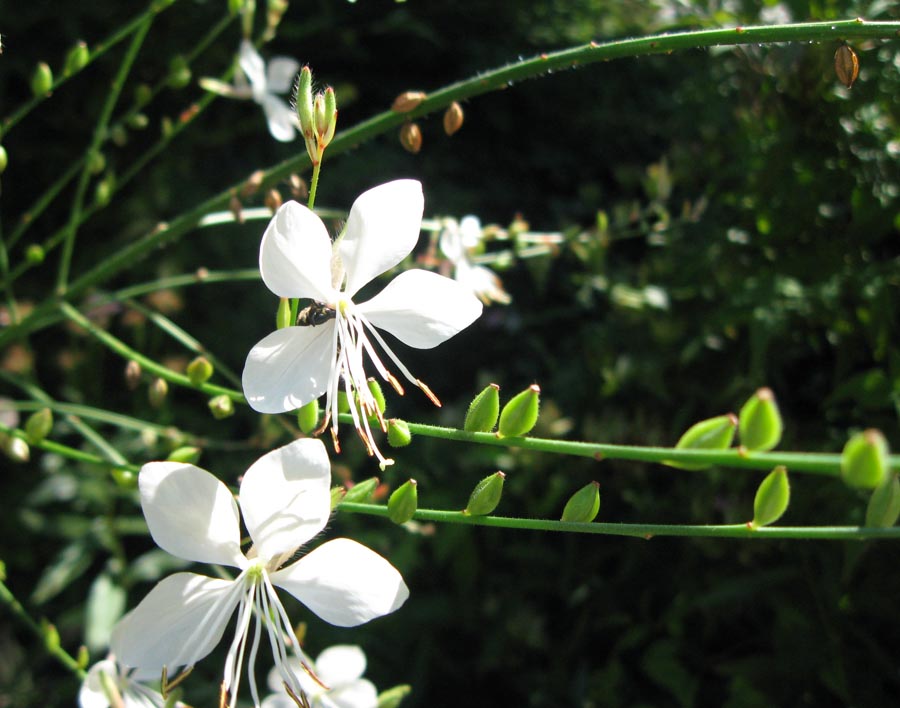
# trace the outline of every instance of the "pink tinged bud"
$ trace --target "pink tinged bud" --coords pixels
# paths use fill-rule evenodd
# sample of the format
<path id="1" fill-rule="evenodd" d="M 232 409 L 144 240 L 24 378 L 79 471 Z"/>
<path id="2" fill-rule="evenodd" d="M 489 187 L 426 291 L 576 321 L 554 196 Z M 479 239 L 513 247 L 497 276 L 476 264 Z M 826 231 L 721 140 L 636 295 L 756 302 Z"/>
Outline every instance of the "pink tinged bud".
<path id="1" fill-rule="evenodd" d="M 487 515 L 495 510 L 501 499 L 505 476 L 503 472 L 499 471 L 482 480 L 476 485 L 472 492 L 467 506 L 463 513 L 475 516 Z"/>
<path id="2" fill-rule="evenodd" d="M 394 491 L 389 498 L 387 506 L 389 519 L 397 524 L 402 524 L 412 519 L 417 509 L 417 483 L 415 479 L 410 479 Z"/>
<path id="3" fill-rule="evenodd" d="M 525 435 L 532 430 L 538 420 L 540 388 L 535 384 L 515 396 L 504 406 L 499 419 L 499 436 L 504 437 L 517 437 Z"/>
<path id="4" fill-rule="evenodd" d="M 852 436 L 846 444 L 842 452 L 841 461 L 841 475 L 845 483 L 853 487 L 869 489 L 874 489 L 883 484 L 889 472 L 888 447 L 887 441 L 879 430 L 869 429 Z"/>
<path id="5" fill-rule="evenodd" d="M 281 194 L 277 189 L 272 188 L 267 191 L 264 200 L 265 206 L 274 214 L 281 205 L 282 205 L 283 201 Z"/>
<path id="6" fill-rule="evenodd" d="M 575 522 L 588 523 L 593 521 L 599 513 L 600 503 L 599 482 L 593 481 L 574 493 L 565 506 L 561 518 L 563 522 Z"/>
<path id="7" fill-rule="evenodd" d="M 874 489 L 869 501 L 866 512 L 865 521 L 866 526 L 886 528 L 894 526 L 900 516 L 900 481 L 897 474 L 892 474 L 888 480 Z"/>
<path id="8" fill-rule="evenodd" d="M 742 407 L 739 414 L 739 433 L 741 445 L 749 450 L 766 451 L 775 448 L 781 440 L 783 429 L 782 419 L 772 391 L 768 388 L 760 388 Z"/>
<path id="9" fill-rule="evenodd" d="M 786 467 L 778 466 L 763 480 L 758 489 L 754 501 L 754 516 L 749 525 L 752 529 L 769 525 L 780 519 L 787 509 L 790 501 L 790 490 Z"/>
<path id="10" fill-rule="evenodd" d="M 675 447 L 676 449 L 691 450 L 707 449 L 712 450 L 724 450 L 729 448 L 733 441 L 739 418 L 732 413 L 700 421 L 690 427 L 681 437 Z M 699 470 L 709 468 L 710 464 L 667 461 L 668 465 L 682 469 L 691 470 Z"/>
<path id="11" fill-rule="evenodd" d="M 492 383 L 473 399 L 468 408 L 464 423 L 464 430 L 468 432 L 491 432 L 496 426 L 500 411 L 499 396 L 499 385 Z"/>

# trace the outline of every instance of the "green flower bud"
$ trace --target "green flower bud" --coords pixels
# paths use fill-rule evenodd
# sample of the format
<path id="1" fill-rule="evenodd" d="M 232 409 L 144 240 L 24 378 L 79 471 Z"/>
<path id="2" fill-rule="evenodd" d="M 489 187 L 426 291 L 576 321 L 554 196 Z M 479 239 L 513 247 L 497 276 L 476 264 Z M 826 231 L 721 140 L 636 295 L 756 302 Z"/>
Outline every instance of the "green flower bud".
<path id="1" fill-rule="evenodd" d="M 298 84 L 296 100 L 296 108 L 301 129 L 301 131 L 305 137 L 312 137 L 315 132 L 315 128 L 314 105 L 312 91 L 312 73 L 309 65 L 302 67 L 298 80 Z"/>
<path id="2" fill-rule="evenodd" d="M 732 413 L 704 420 L 694 424 L 684 433 L 676 444 L 675 449 L 695 450 L 699 449 L 724 450 L 731 446 L 738 423 L 738 418 Z M 665 463 L 676 468 L 690 470 L 700 470 L 708 468 L 710 464 L 669 461 Z"/>
<path id="3" fill-rule="evenodd" d="M 47 437 L 51 430 L 53 425 L 53 417 L 50 408 L 44 408 L 32 414 L 26 422 L 24 428 L 28 442 L 32 444 L 37 444 Z"/>
<path id="4" fill-rule="evenodd" d="M 754 501 L 754 516 L 749 525 L 753 528 L 766 526 L 775 522 L 784 514 L 788 507 L 790 498 L 790 491 L 786 467 L 778 466 L 767 475 L 758 488 Z"/>
<path id="5" fill-rule="evenodd" d="M 41 630 L 45 646 L 51 653 L 55 653 L 59 650 L 61 645 L 59 633 L 55 625 L 45 619 L 41 619 Z"/>
<path id="6" fill-rule="evenodd" d="M 853 487 L 874 489 L 884 483 L 889 469 L 888 456 L 889 452 L 887 442 L 881 432 L 875 429 L 869 429 L 852 436 L 843 449 L 841 460 L 841 475 L 845 483 Z"/>
<path id="7" fill-rule="evenodd" d="M 335 486 L 330 490 L 331 498 L 331 502 L 330 507 L 332 511 L 336 508 L 345 497 L 347 491 L 344 487 L 340 486 Z"/>
<path id="8" fill-rule="evenodd" d="M 134 103 L 140 107 L 149 103 L 153 95 L 151 87 L 144 83 L 139 83 L 134 90 Z"/>
<path id="9" fill-rule="evenodd" d="M 238 14 L 241 10 L 243 6 L 243 0 L 228 0 L 228 11 L 230 15 L 234 15 Z"/>
<path id="10" fill-rule="evenodd" d="M 42 97 L 48 95 L 52 89 L 53 81 L 52 71 L 47 63 L 41 62 L 36 67 L 31 80 L 31 86 L 32 92 L 35 97 Z"/>
<path id="11" fill-rule="evenodd" d="M 85 42 L 79 40 L 69 51 L 65 58 L 64 69 L 64 75 L 69 76 L 76 73 L 86 66 L 90 57 L 90 53 Z"/>
<path id="12" fill-rule="evenodd" d="M 593 481 L 573 494 L 566 504 L 560 519 L 565 522 L 581 522 L 585 523 L 593 521 L 599 513 L 600 503 L 599 482 Z"/>
<path id="13" fill-rule="evenodd" d="M 504 437 L 518 437 L 527 434 L 534 426 L 538 420 L 540 388 L 535 384 L 512 398 L 502 409 L 499 420 L 499 436 Z"/>
<path id="14" fill-rule="evenodd" d="M 95 201 L 98 206 L 105 206 L 109 204 L 112 194 L 112 184 L 111 179 L 107 176 L 102 179 L 96 184 L 95 191 Z"/>
<path id="15" fill-rule="evenodd" d="M 215 419 L 220 420 L 230 417 L 234 412 L 234 404 L 231 398 L 225 394 L 221 394 L 209 399 L 208 406 L 211 413 Z"/>
<path id="16" fill-rule="evenodd" d="M 90 662 L 90 655 L 88 649 L 85 645 L 81 645 L 77 652 L 76 659 L 76 663 L 79 668 L 83 670 L 87 668 Z"/>
<path id="17" fill-rule="evenodd" d="M 192 446 L 183 446 L 174 450 L 168 455 L 167 460 L 170 461 L 185 463 L 196 465 L 200 458 L 202 450 L 200 448 Z"/>
<path id="18" fill-rule="evenodd" d="M 38 244 L 30 244 L 26 249 L 25 257 L 27 262 L 32 265 L 39 265 L 44 261 L 46 254 L 44 248 Z"/>
<path id="19" fill-rule="evenodd" d="M 468 408 L 464 424 L 464 430 L 470 432 L 491 432 L 497 423 L 500 409 L 499 398 L 499 385 L 492 383 L 473 399 Z"/>
<path id="20" fill-rule="evenodd" d="M 88 166 L 89 172 L 93 175 L 99 174 L 106 168 L 106 159 L 103 153 L 99 151 L 93 151 L 88 158 L 89 161 Z"/>
<path id="21" fill-rule="evenodd" d="M 496 509 L 501 499 L 505 476 L 503 472 L 499 471 L 482 480 L 476 485 L 472 492 L 467 506 L 463 513 L 475 516 L 487 515 Z"/>
<path id="22" fill-rule="evenodd" d="M 121 147 L 125 146 L 128 141 L 128 133 L 124 126 L 120 123 L 116 123 L 110 127 L 109 134 L 111 140 L 116 146 Z"/>
<path id="23" fill-rule="evenodd" d="M 871 496 L 866 511 L 865 522 L 866 526 L 888 528 L 894 526 L 900 516 L 900 481 L 897 474 L 893 474 L 886 482 L 876 487 Z"/>
<path id="24" fill-rule="evenodd" d="M 134 360 L 129 360 L 125 367 L 124 374 L 126 385 L 130 390 L 134 390 L 139 383 L 142 375 L 142 369 L 139 363 Z"/>
<path id="25" fill-rule="evenodd" d="M 282 329 L 290 326 L 294 324 L 291 317 L 291 306 L 289 298 L 280 298 L 276 314 L 276 329 Z"/>
<path id="26" fill-rule="evenodd" d="M 8 155 L 6 149 L 0 144 L 0 175 L 4 172 L 8 164 Z"/>
<path id="27" fill-rule="evenodd" d="M 325 103 L 325 115 L 326 129 L 320 136 L 320 147 L 326 148 L 333 138 L 336 128 L 337 116 L 338 112 L 336 108 L 336 96 L 333 88 L 329 87 L 324 91 Z"/>
<path id="28" fill-rule="evenodd" d="M 303 433 L 307 435 L 315 431 L 319 424 L 319 399 L 315 399 L 297 409 L 297 416 L 298 426 Z"/>
<path id="29" fill-rule="evenodd" d="M 148 396 L 151 407 L 158 408 L 162 406 L 168 393 L 168 384 L 163 378 L 155 378 L 151 383 L 148 389 Z"/>
<path id="30" fill-rule="evenodd" d="M 384 414 L 386 407 L 386 401 L 381 387 L 378 381 L 372 377 L 367 378 L 367 385 L 370 392 L 373 397 L 378 408 L 379 413 Z M 378 418 L 373 415 L 370 416 L 370 420 Z"/>
<path id="31" fill-rule="evenodd" d="M 177 89 L 183 88 L 189 84 L 191 80 L 191 71 L 186 58 L 180 55 L 176 55 L 171 58 L 169 66 L 169 73 L 167 78 L 167 82 L 170 88 Z"/>
<path id="32" fill-rule="evenodd" d="M 371 501 L 373 494 L 379 483 L 378 477 L 373 477 L 355 484 L 347 489 L 346 493 L 343 500 L 348 502 L 365 503 Z"/>
<path id="33" fill-rule="evenodd" d="M 196 386 L 204 383 L 210 379 L 214 372 L 214 368 L 207 358 L 202 356 L 198 356 L 187 365 L 186 373 L 192 384 Z"/>
<path id="34" fill-rule="evenodd" d="M 138 112 L 133 114 L 128 117 L 127 123 L 130 128 L 137 130 L 143 130 L 149 125 L 149 119 L 146 114 Z"/>
<path id="35" fill-rule="evenodd" d="M 782 419 L 772 391 L 768 388 L 760 388 L 742 407 L 739 416 L 739 432 L 741 445 L 749 450 L 766 451 L 775 448 L 780 441 L 783 430 Z"/>
<path id="36" fill-rule="evenodd" d="M 128 469 L 114 468 L 111 473 L 113 480 L 120 488 L 129 490 L 137 488 L 138 482 L 138 474 Z"/>
<path id="37" fill-rule="evenodd" d="M 388 443 L 393 447 L 404 447 L 410 444 L 412 435 L 406 422 L 399 419 L 391 419 L 387 421 L 388 428 L 387 435 Z"/>
<path id="38" fill-rule="evenodd" d="M 405 697 L 410 693 L 412 689 L 410 685 L 403 684 L 388 689 L 378 694 L 377 701 L 377 708 L 397 708 Z"/>
<path id="39" fill-rule="evenodd" d="M 338 393 L 338 413 L 348 413 L 350 410 L 350 404 L 345 390 L 339 390 Z"/>
<path id="40" fill-rule="evenodd" d="M 27 442 L 22 438 L 12 435 L 3 435 L 0 439 L 0 445 L 4 454 L 12 461 L 18 463 L 22 463 L 27 462 L 30 458 L 30 449 Z"/>
<path id="41" fill-rule="evenodd" d="M 387 506 L 389 519 L 397 524 L 403 524 L 410 520 L 413 516 L 417 508 L 417 483 L 415 479 L 410 479 L 398 488 L 390 495 Z"/>

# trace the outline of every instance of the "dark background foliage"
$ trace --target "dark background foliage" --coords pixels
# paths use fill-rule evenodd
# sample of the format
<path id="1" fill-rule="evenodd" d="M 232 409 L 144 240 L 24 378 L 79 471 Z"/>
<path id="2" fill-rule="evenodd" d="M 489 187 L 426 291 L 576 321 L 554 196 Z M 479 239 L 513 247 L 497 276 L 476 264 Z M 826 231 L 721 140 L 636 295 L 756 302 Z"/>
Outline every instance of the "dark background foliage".
<path id="1" fill-rule="evenodd" d="M 489 309 L 479 323 L 433 352 L 402 350 L 402 358 L 445 402 L 438 412 L 414 391 L 389 401 L 390 415 L 459 426 L 468 400 L 491 380 L 508 396 L 537 381 L 544 391 L 540 434 L 618 443 L 672 444 L 691 422 L 735 409 L 760 385 L 774 388 L 786 420 L 784 449 L 836 451 L 857 428 L 879 427 L 896 447 L 900 406 L 898 198 L 900 194 L 897 43 L 855 45 L 863 71 L 851 91 L 835 81 L 832 44 L 757 46 L 615 61 L 535 79 L 468 102 L 463 130 L 447 139 L 436 116 L 421 121 L 425 147 L 416 156 L 404 152 L 392 134 L 325 162 L 317 204 L 346 208 L 362 189 L 402 176 L 423 180 L 428 216 L 477 214 L 483 222 L 507 225 L 519 214 L 536 230 L 560 230 L 571 239 L 551 257 L 517 261 L 502 274 L 513 304 Z M 363 645 L 375 685 L 413 684 L 406 706 L 889 706 L 900 696 L 900 552 L 895 544 L 657 539 L 646 541 L 422 524 L 414 534 L 373 518 L 336 515 L 331 530 L 370 544 L 400 568 L 413 594 L 402 611 L 355 630 L 336 629 L 292 606 L 292 616 L 309 619 L 308 648 L 312 654 L 335 642 Z M 522 57 L 583 42 L 679 28 L 845 18 L 898 19 L 893 4 L 843 1 L 771 3 L 554 1 L 445 3 L 329 0 L 293 3 L 264 55 L 288 54 L 311 64 L 319 83 L 336 86 L 343 128 L 385 109 L 401 90 L 432 89 Z M 32 611 L 56 622 L 66 648 L 86 642 L 86 597 L 106 606 L 125 587 L 130 608 L 171 565 L 145 536 L 132 491 L 115 485 L 107 471 L 36 453 L 29 465 L 5 467 L 1 553 L 10 586 Z M 415 476 L 426 508 L 461 508 L 476 481 L 498 468 L 509 476 L 500 513 L 556 519 L 570 493 L 595 478 L 602 485 L 602 520 L 671 523 L 738 523 L 750 518 L 757 477 L 728 469 L 694 473 L 632 463 L 591 461 L 416 438 L 384 477 L 392 485 Z M 75 272 L 223 189 L 303 148 L 271 141 L 256 105 L 222 99 L 81 230 Z M 201 396 L 174 389 L 160 411 L 122 385 L 122 361 L 78 332 L 57 325 L 2 353 L 4 370 L 37 382 L 54 397 L 135 415 L 206 439 L 201 464 L 231 484 L 260 452 L 280 442 L 278 429 L 244 408 L 227 421 L 212 421 Z M 122 47 L 60 90 L 2 142 L 11 159 L 1 185 L 4 231 L 86 146 Z M 30 71 L 42 59 L 56 66 L 77 38 L 95 42 L 134 15 L 140 4 L 105 1 L 80 5 L 5 4 L 0 83 L 4 116 L 28 98 Z M 164 312 L 239 372 L 248 348 L 271 328 L 272 297 L 257 281 L 183 289 L 147 305 Z M 7 617 L 0 628 L 0 706 L 71 706 L 78 682 L 45 655 L 32 635 Z M 254 268 L 262 223 L 198 230 L 118 276 L 108 289 L 196 269 Z M 224 3 L 185 0 L 159 17 L 136 65 L 134 81 L 155 82 L 224 11 Z M 861 524 L 866 498 L 834 481 L 796 475 L 786 524 Z M 157 134 L 162 116 L 175 116 L 202 93 L 194 81 L 182 90 L 165 90 L 148 110 L 149 126 L 104 151 L 110 173 L 123 170 Z M 177 364 L 184 351 L 145 320 L 129 320 L 120 308 L 110 313 L 109 330 L 150 356 Z M 109 440 L 136 464 L 166 455 L 178 437 L 149 429 L 142 435 L 108 429 Z M 239 40 L 236 24 L 192 66 L 194 77 L 217 74 L 229 63 Z M 215 705 L 220 663 L 215 655 L 198 666 L 188 697 L 197 705 Z M 358 481 L 379 473 L 349 434 L 335 471 Z M 71 194 L 65 191 L 10 259 L 66 222 Z M 53 285 L 55 258 L 16 285 L 21 300 L 40 301 Z M 53 434 L 71 445 L 83 444 L 64 422 Z M 11 383 L 4 394 L 24 397 Z"/>

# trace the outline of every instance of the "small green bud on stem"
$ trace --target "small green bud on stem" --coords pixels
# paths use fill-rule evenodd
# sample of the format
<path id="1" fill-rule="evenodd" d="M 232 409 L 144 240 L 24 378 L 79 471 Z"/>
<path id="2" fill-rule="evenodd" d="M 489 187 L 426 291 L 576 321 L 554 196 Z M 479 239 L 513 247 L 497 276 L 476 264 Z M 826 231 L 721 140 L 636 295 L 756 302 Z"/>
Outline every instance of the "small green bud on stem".
<path id="1" fill-rule="evenodd" d="M 317 429 L 319 422 L 319 413 L 320 411 L 318 399 L 314 399 L 297 410 L 297 416 L 298 426 L 303 433 L 308 435 Z"/>
<path id="2" fill-rule="evenodd" d="M 0 144 L 0 175 L 4 172 L 8 165 L 8 155 L 6 149 Z"/>
<path id="3" fill-rule="evenodd" d="M 565 505 L 561 518 L 565 522 L 580 522 L 585 523 L 592 522 L 599 513 L 600 503 L 599 482 L 593 481 L 574 493 Z"/>
<path id="4" fill-rule="evenodd" d="M 852 487 L 874 489 L 884 483 L 889 470 L 888 449 L 887 441 L 879 430 L 873 429 L 868 429 L 851 437 L 843 449 L 841 459 L 841 475 L 845 483 Z"/>
<path id="5" fill-rule="evenodd" d="M 52 411 L 48 408 L 44 408 L 32 414 L 25 423 L 24 429 L 29 443 L 36 444 L 45 439 L 52 429 L 53 423 Z"/>
<path id="6" fill-rule="evenodd" d="M 53 76 L 52 71 L 47 63 L 41 62 L 36 67 L 31 80 L 31 86 L 32 92 L 35 97 L 42 97 L 48 95 L 52 89 L 53 81 Z"/>
<path id="7" fill-rule="evenodd" d="M 376 476 L 355 484 L 348 488 L 344 497 L 344 501 L 360 503 L 365 503 L 370 502 L 375 491 L 379 484 L 379 480 Z"/>
<path id="8" fill-rule="evenodd" d="M 220 420 L 227 418 L 234 414 L 234 404 L 231 398 L 225 394 L 221 394 L 209 399 L 208 406 L 211 413 L 215 419 Z"/>
<path id="9" fill-rule="evenodd" d="M 500 502 L 505 479 L 505 475 L 501 470 L 482 480 L 476 485 L 471 494 L 466 508 L 463 513 L 475 516 L 487 515 L 494 511 Z"/>
<path id="10" fill-rule="evenodd" d="M 191 464 L 195 464 L 199 461 L 202 451 L 200 448 L 192 446 L 183 446 L 174 450 L 168 455 L 167 460 L 171 461 Z"/>
<path id="11" fill-rule="evenodd" d="M 70 76 L 76 73 L 85 67 L 89 61 L 90 55 L 87 45 L 84 41 L 79 40 L 69 51 L 66 56 L 64 66 L 64 76 Z"/>
<path id="12" fill-rule="evenodd" d="M 187 365 L 186 373 L 192 384 L 197 385 L 203 384 L 211 378 L 214 372 L 214 367 L 204 356 L 198 356 Z"/>
<path id="13" fill-rule="evenodd" d="M 390 495 L 387 506 L 389 519 L 397 524 L 402 524 L 412 519 L 417 507 L 417 483 L 415 479 L 410 479 L 398 488 Z"/>
<path id="14" fill-rule="evenodd" d="M 499 436 L 504 437 L 517 437 L 525 435 L 532 430 L 538 420 L 540 388 L 535 384 L 515 396 L 504 406 L 499 418 Z"/>
<path id="15" fill-rule="evenodd" d="M 492 383 L 473 399 L 468 408 L 464 424 L 464 430 L 468 432 L 491 432 L 497 423 L 500 408 L 499 399 L 499 385 Z"/>
<path id="16" fill-rule="evenodd" d="M 742 407 L 739 414 L 739 432 L 741 445 L 748 450 L 767 451 L 776 447 L 781 440 L 783 425 L 780 413 L 772 390 L 768 388 L 760 388 L 755 393 Z"/>
<path id="17" fill-rule="evenodd" d="M 389 444 L 393 447 L 404 447 L 410 444 L 412 436 L 408 425 L 405 421 L 398 419 L 391 419 L 387 421 L 388 426 L 387 437 Z"/>
<path id="18" fill-rule="evenodd" d="M 762 482 L 757 491 L 754 501 L 754 518 L 748 525 L 752 528 L 766 526 L 778 520 L 784 514 L 788 507 L 790 499 L 790 490 L 786 468 L 778 465 Z"/>
<path id="19" fill-rule="evenodd" d="M 874 489 L 867 506 L 865 521 L 866 526 L 886 528 L 894 526 L 900 516 L 900 481 L 897 474 L 892 474 L 889 479 Z"/>
<path id="20" fill-rule="evenodd" d="M 732 413 L 724 415 L 704 420 L 694 424 L 681 436 L 676 445 L 675 449 L 694 450 L 706 449 L 715 450 L 723 450 L 729 448 L 733 441 L 739 418 Z M 669 466 L 687 470 L 700 470 L 708 468 L 710 464 L 667 461 Z"/>
<path id="21" fill-rule="evenodd" d="M 151 383 L 148 390 L 148 395 L 149 401 L 152 407 L 157 408 L 161 407 L 165 401 L 168 391 L 168 384 L 163 378 L 155 378 Z"/>

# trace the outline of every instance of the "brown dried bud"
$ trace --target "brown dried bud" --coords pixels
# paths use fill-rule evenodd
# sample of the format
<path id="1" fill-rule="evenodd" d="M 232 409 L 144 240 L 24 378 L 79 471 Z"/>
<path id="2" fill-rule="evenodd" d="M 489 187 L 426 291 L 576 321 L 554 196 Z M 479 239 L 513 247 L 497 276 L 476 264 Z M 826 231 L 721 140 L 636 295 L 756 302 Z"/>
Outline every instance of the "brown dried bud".
<path id="1" fill-rule="evenodd" d="M 834 60 L 834 68 L 838 79 L 847 89 L 851 88 L 858 76 L 859 72 L 859 62 L 858 57 L 852 48 L 847 45 L 841 45 L 835 53 Z"/>
<path id="2" fill-rule="evenodd" d="M 127 387 L 131 390 L 134 390 L 140 382 L 142 374 L 142 368 L 138 362 L 134 360 L 129 360 L 125 368 L 124 375 Z"/>
<path id="3" fill-rule="evenodd" d="M 242 224 L 244 223 L 244 217 L 242 211 L 242 203 L 236 194 L 232 194 L 229 201 L 229 210 L 233 215 L 237 223 Z"/>
<path id="4" fill-rule="evenodd" d="M 274 213 L 282 205 L 283 201 L 281 194 L 277 189 L 273 188 L 267 191 L 264 201 L 266 207 Z"/>
<path id="5" fill-rule="evenodd" d="M 247 180 L 241 188 L 241 196 L 246 197 L 250 196 L 259 190 L 265 177 L 265 172 L 262 170 L 257 170 L 249 176 Z"/>
<path id="6" fill-rule="evenodd" d="M 401 128 L 399 135 L 401 145 L 409 152 L 415 154 L 419 152 L 422 146 L 422 136 L 421 131 L 418 125 L 414 123 L 406 123 Z"/>
<path id="7" fill-rule="evenodd" d="M 464 120 L 464 114 L 462 108 L 458 102 L 454 101 L 447 109 L 443 117 L 443 125 L 445 133 L 450 137 L 462 127 Z"/>
<path id="8" fill-rule="evenodd" d="M 406 113 L 412 111 L 422 103 L 426 97 L 426 93 L 419 91 L 406 91 L 395 98 L 392 104 L 391 110 L 401 113 Z"/>
<path id="9" fill-rule="evenodd" d="M 295 173 L 290 175 L 288 182 L 292 197 L 299 201 L 305 201 L 309 195 L 308 187 L 306 183 L 298 174 Z"/>

